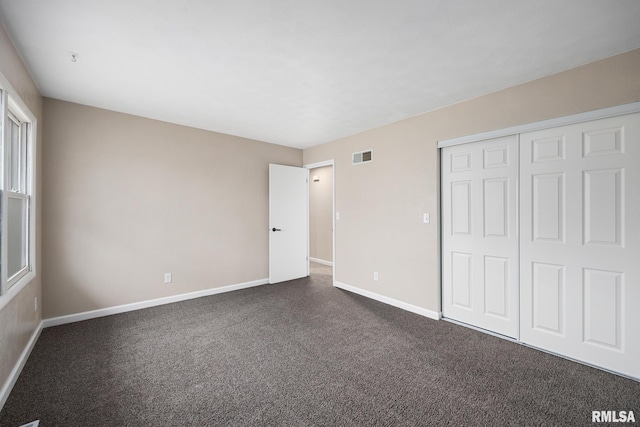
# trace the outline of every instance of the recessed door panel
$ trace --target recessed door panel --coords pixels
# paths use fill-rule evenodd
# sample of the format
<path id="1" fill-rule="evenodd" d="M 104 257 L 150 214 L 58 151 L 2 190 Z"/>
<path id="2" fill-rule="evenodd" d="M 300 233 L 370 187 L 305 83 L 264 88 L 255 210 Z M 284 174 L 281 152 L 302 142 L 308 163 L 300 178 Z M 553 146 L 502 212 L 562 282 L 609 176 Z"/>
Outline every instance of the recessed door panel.
<path id="1" fill-rule="evenodd" d="M 463 152 L 461 153 L 452 154 L 450 159 L 451 165 L 451 172 L 453 173 L 471 171 L 471 152 Z"/>
<path id="2" fill-rule="evenodd" d="M 618 272 L 584 269 L 584 288 L 583 292 L 584 298 L 583 306 L 584 318 L 584 342 L 607 347 L 613 349 L 622 350 L 622 342 L 621 342 L 624 319 L 621 312 L 622 307 L 623 279 L 623 274 Z"/>
<path id="3" fill-rule="evenodd" d="M 500 257 L 488 256 L 484 256 L 484 273 L 485 293 L 484 297 L 485 309 L 485 314 L 508 318 L 509 314 L 509 294 L 510 290 L 509 275 L 509 259 Z"/>
<path id="4" fill-rule="evenodd" d="M 484 149 L 483 152 L 484 168 L 500 168 L 509 166 L 509 148 L 508 144 L 503 146 L 496 146 Z"/>
<path id="5" fill-rule="evenodd" d="M 546 332 L 550 332 L 556 334 L 564 335 L 563 320 L 565 311 L 564 284 L 564 270 L 563 266 L 550 264 L 538 263 L 533 263 L 532 274 L 533 318 L 533 328 Z"/>
<path id="6" fill-rule="evenodd" d="M 552 174 L 538 174 L 531 177 L 533 186 L 532 191 L 532 197 L 533 239 L 560 242 L 564 241 L 564 206 L 565 202 L 564 187 L 564 173 L 554 173 Z"/>
<path id="7" fill-rule="evenodd" d="M 624 152 L 623 141 L 623 129 L 620 127 L 609 129 L 598 129 L 591 131 L 587 131 L 583 133 L 583 151 L 585 157 L 593 156 L 622 154 Z"/>
<path id="8" fill-rule="evenodd" d="M 485 179 L 483 183 L 484 187 L 483 201 L 484 237 L 507 237 L 509 229 L 508 225 L 509 213 L 508 186 L 509 182 L 509 178 L 497 178 L 493 179 Z"/>
<path id="9" fill-rule="evenodd" d="M 564 137 L 552 137 L 546 139 L 536 140 L 532 141 L 532 161 L 535 163 L 551 161 L 564 160 Z"/>
<path id="10" fill-rule="evenodd" d="M 471 254 L 461 253 L 452 253 L 451 273 L 452 281 L 452 301 L 454 305 L 471 309 Z"/>
<path id="11" fill-rule="evenodd" d="M 471 230 L 471 181 L 463 181 L 459 182 L 451 182 L 451 210 L 452 233 L 455 234 L 470 234 Z"/>
<path id="12" fill-rule="evenodd" d="M 624 211 L 624 195 L 621 190 L 623 169 L 585 170 L 583 174 L 584 190 L 584 243 L 592 244 L 622 245 L 622 237 L 624 233 L 624 225 L 622 215 Z"/>

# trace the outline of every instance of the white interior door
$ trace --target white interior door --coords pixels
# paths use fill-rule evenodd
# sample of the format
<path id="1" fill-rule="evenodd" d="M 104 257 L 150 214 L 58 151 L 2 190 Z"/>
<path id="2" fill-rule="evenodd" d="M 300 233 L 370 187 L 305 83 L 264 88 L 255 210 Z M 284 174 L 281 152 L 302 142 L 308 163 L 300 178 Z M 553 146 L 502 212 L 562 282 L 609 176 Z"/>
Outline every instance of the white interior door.
<path id="1" fill-rule="evenodd" d="M 281 165 L 269 164 L 269 283 L 275 283 L 307 276 L 309 275 L 308 246 L 308 169 Z"/>
<path id="2" fill-rule="evenodd" d="M 640 379 L 640 215 L 640 113 L 622 116 L 523 134 L 521 140 L 521 340 L 535 346 Z"/>
<path id="3" fill-rule="evenodd" d="M 442 153 L 443 277 L 443 316 L 514 338 L 518 337 L 518 267 L 517 198 L 518 154 L 517 136 L 507 137 L 444 148 Z"/>

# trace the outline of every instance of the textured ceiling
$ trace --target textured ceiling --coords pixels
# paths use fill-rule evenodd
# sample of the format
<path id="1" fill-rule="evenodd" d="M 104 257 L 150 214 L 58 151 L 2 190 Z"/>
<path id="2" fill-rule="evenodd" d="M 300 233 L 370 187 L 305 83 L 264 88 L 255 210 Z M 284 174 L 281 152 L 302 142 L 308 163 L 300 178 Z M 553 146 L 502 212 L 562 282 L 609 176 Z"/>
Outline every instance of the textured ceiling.
<path id="1" fill-rule="evenodd" d="M 0 0 L 0 18 L 44 96 L 299 148 L 312 146 L 640 47 L 640 0 L 481 0 L 386 0 Z M 77 61 L 72 63 L 70 52 L 77 52 Z"/>

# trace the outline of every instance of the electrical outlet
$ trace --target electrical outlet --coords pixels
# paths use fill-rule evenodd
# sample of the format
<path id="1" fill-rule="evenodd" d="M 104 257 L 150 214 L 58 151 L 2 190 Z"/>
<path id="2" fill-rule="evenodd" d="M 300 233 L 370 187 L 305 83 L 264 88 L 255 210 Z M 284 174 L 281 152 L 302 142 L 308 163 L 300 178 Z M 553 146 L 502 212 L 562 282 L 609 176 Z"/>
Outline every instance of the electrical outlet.
<path id="1" fill-rule="evenodd" d="M 373 279 L 374 281 L 378 281 L 379 277 L 379 276 L 378 272 L 374 272 L 373 275 Z"/>
<path id="2" fill-rule="evenodd" d="M 164 276 L 164 283 L 171 283 L 172 281 L 172 274 L 170 273 L 165 273 Z"/>
<path id="3" fill-rule="evenodd" d="M 36 297 L 34 297 L 34 312 L 37 312 L 38 306 L 38 298 Z"/>

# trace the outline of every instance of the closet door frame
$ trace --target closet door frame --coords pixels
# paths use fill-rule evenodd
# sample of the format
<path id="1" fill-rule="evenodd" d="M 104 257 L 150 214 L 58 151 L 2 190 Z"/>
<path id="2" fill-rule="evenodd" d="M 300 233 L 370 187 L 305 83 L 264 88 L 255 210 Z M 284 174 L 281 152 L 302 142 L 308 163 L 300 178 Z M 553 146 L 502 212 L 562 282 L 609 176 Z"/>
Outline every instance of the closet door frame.
<path id="1" fill-rule="evenodd" d="M 438 146 L 439 149 L 446 147 L 502 137 L 536 131 L 605 118 L 640 112 L 640 102 L 633 102 L 635 103 L 626 104 L 562 117 L 515 126 L 456 138 L 439 141 Z"/>
<path id="2" fill-rule="evenodd" d="M 440 174 L 442 174 L 442 148 L 482 141 L 514 135 L 518 135 L 518 141 L 521 134 L 586 122 L 640 112 L 640 102 L 626 104 L 577 114 L 526 124 L 446 140 L 438 141 L 438 148 L 440 152 Z M 521 341 L 520 336 L 516 339 L 497 334 L 477 326 L 467 324 L 442 316 L 442 310 L 444 306 L 444 284 L 442 272 L 444 268 L 444 254 L 443 250 L 444 230 L 442 219 L 440 223 L 441 272 L 440 295 L 441 295 L 440 308 L 441 319 L 457 323 L 493 335 L 525 345 L 529 345 Z M 444 218 L 442 214 L 443 210 L 443 198 L 442 175 L 440 175 L 440 218 Z M 590 364 L 582 360 L 576 360 L 567 355 L 555 353 L 544 348 L 534 347 L 542 351 L 552 353 L 585 364 Z M 594 367 L 638 380 L 640 379 L 600 366 Z M 517 214 L 519 221 L 521 214 Z"/>

